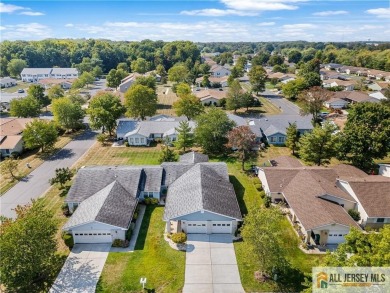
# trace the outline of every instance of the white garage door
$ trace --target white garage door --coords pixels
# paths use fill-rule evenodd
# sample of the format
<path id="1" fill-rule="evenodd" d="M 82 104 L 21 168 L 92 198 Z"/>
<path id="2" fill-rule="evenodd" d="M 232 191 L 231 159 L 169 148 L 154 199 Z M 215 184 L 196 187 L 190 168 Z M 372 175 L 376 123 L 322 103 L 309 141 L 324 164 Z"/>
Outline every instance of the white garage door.
<path id="1" fill-rule="evenodd" d="M 79 232 L 75 232 L 73 233 L 74 239 L 74 243 L 111 243 L 112 241 L 112 237 L 110 232 L 108 231 L 95 231 L 91 232 L 91 231 L 86 232 L 81 231 Z"/>
<path id="2" fill-rule="evenodd" d="M 204 221 L 187 221 L 186 224 L 186 231 L 187 233 L 194 234 L 207 233 L 207 223 Z"/>
<path id="3" fill-rule="evenodd" d="M 231 221 L 214 221 L 213 220 L 212 225 L 211 233 L 231 233 L 232 231 L 232 225 Z"/>
<path id="4" fill-rule="evenodd" d="M 343 243 L 345 241 L 344 237 L 344 233 L 332 233 L 330 232 L 328 236 L 327 244 L 336 244 Z"/>

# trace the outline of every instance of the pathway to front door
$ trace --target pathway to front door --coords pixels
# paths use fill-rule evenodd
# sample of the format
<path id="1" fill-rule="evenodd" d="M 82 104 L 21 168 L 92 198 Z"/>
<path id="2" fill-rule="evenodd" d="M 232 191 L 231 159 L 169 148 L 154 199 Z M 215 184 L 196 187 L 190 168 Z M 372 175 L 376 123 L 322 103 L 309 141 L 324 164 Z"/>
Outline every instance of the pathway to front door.
<path id="1" fill-rule="evenodd" d="M 209 235 L 203 234 L 188 234 L 185 275 L 185 284 L 183 289 L 183 293 L 245 293 L 241 283 L 232 239 L 232 236 L 228 234 L 213 234 Z"/>

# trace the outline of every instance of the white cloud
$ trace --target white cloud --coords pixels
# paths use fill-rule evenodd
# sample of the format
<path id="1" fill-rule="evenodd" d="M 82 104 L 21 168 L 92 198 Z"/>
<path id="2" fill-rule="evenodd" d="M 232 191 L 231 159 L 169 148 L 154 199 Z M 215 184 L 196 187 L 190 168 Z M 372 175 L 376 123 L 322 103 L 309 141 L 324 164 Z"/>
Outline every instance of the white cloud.
<path id="1" fill-rule="evenodd" d="M 7 27 L 1 26 L 0 25 L 0 30 L 5 30 L 6 28 Z"/>
<path id="2" fill-rule="evenodd" d="M 313 13 L 314 16 L 328 16 L 339 15 L 343 15 L 348 14 L 348 11 L 340 10 L 336 10 L 338 11 L 324 11 Z"/>
<path id="3" fill-rule="evenodd" d="M 65 23 L 65 27 L 74 27 L 74 24 L 70 23 L 66 24 Z"/>
<path id="4" fill-rule="evenodd" d="M 380 18 L 390 18 L 390 8 L 378 8 L 374 9 L 370 9 L 366 11 L 367 13 L 375 15 Z"/>
<path id="5" fill-rule="evenodd" d="M 262 23 L 258 23 L 257 26 L 273 26 L 277 23 L 273 22 L 260 22 Z"/>
<path id="6" fill-rule="evenodd" d="M 380 29 L 384 28 L 383 26 L 379 25 L 364 25 L 358 28 L 361 30 L 369 30 L 376 29 Z"/>
<path id="7" fill-rule="evenodd" d="M 218 17 L 231 15 L 242 16 L 255 16 L 259 14 L 255 12 L 243 11 L 241 11 L 230 9 L 225 10 L 221 9 L 202 9 L 200 10 L 181 11 L 180 14 L 185 15 L 209 16 L 214 17 Z"/>
<path id="8" fill-rule="evenodd" d="M 301 2 L 305 2 L 308 0 L 274 0 L 276 1 L 268 0 L 222 0 L 220 1 L 229 8 L 237 10 L 258 11 L 286 10 L 293 10 L 298 9 L 298 6 L 291 4 Z"/>
<path id="9" fill-rule="evenodd" d="M 2 35 L 2 39 L 15 40 L 24 40 L 39 39 L 43 39 L 51 37 L 51 30 L 48 26 L 37 23 L 25 23 L 27 24 L 6 25 L 2 27 L 4 27 Z"/>
<path id="10" fill-rule="evenodd" d="M 0 13 L 12 13 L 18 10 L 24 10 L 25 8 L 23 7 L 10 4 L 8 4 L 0 3 Z"/>
<path id="11" fill-rule="evenodd" d="M 297 30 L 312 29 L 317 27 L 318 26 L 311 24 L 307 23 L 304 23 L 300 24 L 291 24 L 283 25 L 282 27 L 283 29 L 292 30 Z"/>
<path id="12" fill-rule="evenodd" d="M 24 11 L 20 13 L 21 15 L 36 16 L 42 16 L 46 14 L 39 12 L 28 11 Z"/>

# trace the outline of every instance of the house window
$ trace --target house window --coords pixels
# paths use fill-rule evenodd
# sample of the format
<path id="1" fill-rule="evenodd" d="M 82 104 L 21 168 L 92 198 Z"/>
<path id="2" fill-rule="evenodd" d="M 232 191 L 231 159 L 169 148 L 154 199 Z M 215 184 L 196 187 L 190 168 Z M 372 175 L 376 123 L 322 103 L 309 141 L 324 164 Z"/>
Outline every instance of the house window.
<path id="1" fill-rule="evenodd" d="M 384 223 L 384 218 L 377 218 L 376 222 L 379 223 Z"/>
<path id="2" fill-rule="evenodd" d="M 344 235 L 340 234 L 337 236 L 341 237 Z"/>
<path id="3" fill-rule="evenodd" d="M 138 144 L 139 142 L 139 138 L 135 138 L 135 143 Z"/>
<path id="4" fill-rule="evenodd" d="M 278 141 L 281 143 L 283 143 L 285 139 L 284 137 L 278 137 Z"/>
<path id="5" fill-rule="evenodd" d="M 144 138 L 141 138 L 140 140 L 141 144 L 144 144 Z"/>
<path id="6" fill-rule="evenodd" d="M 276 138 L 274 137 L 270 137 L 270 142 L 276 142 Z"/>
<path id="7" fill-rule="evenodd" d="M 202 226 L 207 226 L 204 224 L 202 224 Z"/>
<path id="8" fill-rule="evenodd" d="M 128 139 L 130 140 L 130 144 L 134 144 L 134 139 L 132 138 Z"/>
<path id="9" fill-rule="evenodd" d="M 226 224 L 226 226 L 230 226 L 230 224 Z"/>
<path id="10" fill-rule="evenodd" d="M 216 224 L 213 224 L 213 226 L 216 226 Z"/>
<path id="11" fill-rule="evenodd" d="M 333 236 L 333 234 L 329 234 L 329 236 Z"/>

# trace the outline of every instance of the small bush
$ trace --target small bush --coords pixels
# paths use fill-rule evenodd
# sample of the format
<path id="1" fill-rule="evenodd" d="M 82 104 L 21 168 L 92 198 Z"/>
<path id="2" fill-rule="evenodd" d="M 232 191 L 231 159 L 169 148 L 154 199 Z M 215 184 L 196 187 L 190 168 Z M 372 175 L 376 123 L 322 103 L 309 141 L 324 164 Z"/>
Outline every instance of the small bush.
<path id="1" fill-rule="evenodd" d="M 271 197 L 267 196 L 266 195 L 264 204 L 266 208 L 269 208 L 271 205 Z"/>
<path id="2" fill-rule="evenodd" d="M 144 201 L 145 204 L 148 205 L 155 205 L 159 203 L 159 200 L 156 198 L 145 198 Z"/>
<path id="3" fill-rule="evenodd" d="M 266 197 L 264 196 L 266 195 L 264 190 L 260 191 L 260 197 L 262 198 Z"/>
<path id="4" fill-rule="evenodd" d="M 176 233 L 172 234 L 171 239 L 174 243 L 185 243 L 187 239 L 187 237 L 185 233 L 181 232 L 180 233 Z"/>
<path id="5" fill-rule="evenodd" d="M 69 234 L 67 233 L 62 235 L 64 236 L 62 237 L 66 246 L 70 248 L 68 249 L 72 249 L 74 245 L 74 240 L 72 234 Z"/>
<path id="6" fill-rule="evenodd" d="M 125 141 L 124 144 L 125 147 L 129 147 L 130 146 L 128 142 L 129 141 Z"/>
<path id="7" fill-rule="evenodd" d="M 16 152 L 12 152 L 10 155 L 10 157 L 16 159 L 20 157 L 20 153 L 15 151 Z"/>
<path id="8" fill-rule="evenodd" d="M 263 189 L 262 185 L 260 184 L 255 184 L 255 188 L 259 191 L 262 191 Z"/>
<path id="9" fill-rule="evenodd" d="M 64 216 L 68 217 L 71 214 L 67 203 L 64 203 L 61 208 Z"/>
<path id="10" fill-rule="evenodd" d="M 348 213 L 355 221 L 359 221 L 361 219 L 360 212 L 356 210 L 352 209 L 350 209 L 349 208 Z"/>
<path id="11" fill-rule="evenodd" d="M 127 247 L 128 245 L 128 241 L 123 240 L 119 239 L 115 239 L 112 244 L 112 247 Z"/>

